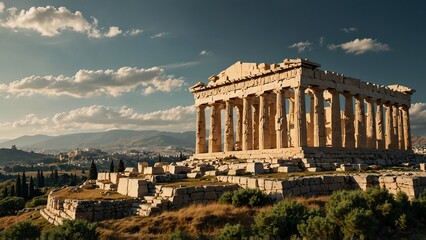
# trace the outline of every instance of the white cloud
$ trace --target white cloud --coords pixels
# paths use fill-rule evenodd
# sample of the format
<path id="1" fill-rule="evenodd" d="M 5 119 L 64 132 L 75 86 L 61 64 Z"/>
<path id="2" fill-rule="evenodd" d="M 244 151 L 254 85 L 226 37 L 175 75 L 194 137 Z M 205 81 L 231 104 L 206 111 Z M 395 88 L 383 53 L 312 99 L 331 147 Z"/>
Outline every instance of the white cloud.
<path id="1" fill-rule="evenodd" d="M 92 106 L 79 108 L 69 111 L 55 114 L 49 117 L 39 117 L 34 114 L 30 114 L 18 120 L 9 122 L 0 123 L 0 132 L 3 136 L 13 134 L 15 138 L 17 134 L 60 134 L 73 133 L 85 131 L 100 131 L 114 129 L 131 129 L 136 130 L 151 129 L 171 131 L 176 131 L 177 128 L 180 131 L 194 130 L 195 125 L 196 109 L 194 106 L 179 106 L 168 109 L 145 113 L 138 113 L 132 108 L 124 106 L 122 107 L 113 107 L 101 105 L 94 105 Z"/>
<path id="2" fill-rule="evenodd" d="M 370 51 L 374 52 L 378 52 L 389 51 L 390 49 L 389 45 L 384 43 L 379 42 L 375 39 L 367 38 L 361 39 L 357 39 L 344 43 L 336 45 L 334 44 L 327 45 L 330 50 L 334 50 L 338 48 L 340 48 L 346 52 L 347 53 L 351 53 L 357 55 Z"/>
<path id="3" fill-rule="evenodd" d="M 144 94 L 147 94 L 159 91 L 162 92 L 169 92 L 179 89 L 184 85 L 184 80 L 175 78 L 170 75 L 166 75 L 163 69 L 158 67 L 154 67 L 146 69 L 142 68 L 123 67 L 115 71 L 113 70 L 80 70 L 72 77 L 62 76 L 31 76 L 6 84 L 0 84 L 0 92 L 18 96 L 44 95 L 49 96 L 70 96 L 80 98 L 103 95 L 119 96 L 127 92 L 133 91 L 140 88 Z M 149 92 L 146 91 L 149 87 Z"/>
<path id="4" fill-rule="evenodd" d="M 194 66 L 200 63 L 197 61 L 190 61 L 188 62 L 181 62 L 169 64 L 160 66 L 162 68 L 167 69 L 171 69 L 186 68 Z"/>
<path id="5" fill-rule="evenodd" d="M 325 41 L 325 37 L 323 36 L 321 36 L 319 40 L 319 45 L 322 47 L 323 46 Z"/>
<path id="6" fill-rule="evenodd" d="M 348 28 L 341 28 L 340 30 L 346 33 L 355 32 L 358 30 L 354 27 L 350 27 Z"/>
<path id="7" fill-rule="evenodd" d="M 306 42 L 301 42 L 295 43 L 289 46 L 289 48 L 296 48 L 300 54 L 301 51 L 302 52 L 311 50 L 312 43 L 308 41 L 304 41 Z"/>
<path id="8" fill-rule="evenodd" d="M 170 33 L 164 32 L 162 32 L 151 36 L 152 39 L 157 38 L 162 38 L 168 35 Z"/>
<path id="9" fill-rule="evenodd" d="M 207 56 L 213 54 L 211 52 L 206 50 L 203 50 L 198 54 L 202 56 Z"/>
<path id="10" fill-rule="evenodd" d="M 5 8 L 5 4 L 2 2 L 0 2 L 0 13 L 2 13 L 3 12 Z"/>
<path id="11" fill-rule="evenodd" d="M 411 134 L 417 136 L 426 136 L 426 123 L 425 125 L 426 119 L 426 103 L 414 103 L 413 105 L 412 103 L 410 110 L 409 109 L 410 114 L 411 130 Z"/>
<path id="12" fill-rule="evenodd" d="M 59 35 L 65 30 L 88 34 L 87 35 L 92 38 L 114 37 L 123 33 L 118 27 L 113 26 L 109 27 L 107 32 L 103 33 L 98 27 L 98 20 L 92 16 L 90 21 L 87 20 L 80 11 L 71 12 L 70 10 L 65 7 L 59 7 L 47 6 L 45 7 L 32 7 L 27 10 L 19 10 L 13 7 L 7 9 L 6 17 L 0 18 L 0 27 L 10 29 L 14 31 L 27 30 L 31 30 L 39 33 L 43 36 L 51 37 Z M 5 9 L 4 4 L 0 2 L 0 13 Z"/>
<path id="13" fill-rule="evenodd" d="M 105 36 L 111 38 L 119 35 L 123 32 L 118 28 L 120 27 L 113 26 L 111 27 L 110 27 L 108 32 L 105 35 Z"/>
<path id="14" fill-rule="evenodd" d="M 135 36 L 143 32 L 143 30 L 141 29 L 133 29 L 126 31 L 126 34 L 131 36 Z"/>

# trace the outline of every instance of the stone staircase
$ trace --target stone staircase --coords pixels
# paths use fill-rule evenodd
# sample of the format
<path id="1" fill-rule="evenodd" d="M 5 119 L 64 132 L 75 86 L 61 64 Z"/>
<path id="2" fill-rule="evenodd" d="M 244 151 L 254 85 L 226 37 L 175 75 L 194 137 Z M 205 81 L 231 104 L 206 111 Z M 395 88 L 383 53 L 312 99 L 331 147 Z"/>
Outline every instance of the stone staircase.
<path id="1" fill-rule="evenodd" d="M 161 196 L 161 186 L 157 186 L 157 188 L 154 184 L 150 183 L 148 185 L 148 194 L 142 197 L 140 203 L 134 203 L 132 206 L 131 210 L 131 214 L 135 215 L 144 216 L 150 216 L 161 213 L 164 210 L 168 209 L 170 205 L 170 200 L 166 199 Z"/>

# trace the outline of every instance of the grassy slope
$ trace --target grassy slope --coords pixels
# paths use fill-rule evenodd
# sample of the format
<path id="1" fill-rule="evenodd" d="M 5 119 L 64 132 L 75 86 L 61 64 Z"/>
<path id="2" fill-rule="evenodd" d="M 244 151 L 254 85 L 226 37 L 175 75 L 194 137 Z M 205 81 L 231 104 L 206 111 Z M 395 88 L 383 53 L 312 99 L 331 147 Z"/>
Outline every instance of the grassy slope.
<path id="1" fill-rule="evenodd" d="M 30 212 L 15 216 L 12 216 L 0 217 L 0 231 L 8 228 L 20 222 L 25 221 L 27 220 L 32 222 L 32 223 L 40 226 L 42 231 L 47 230 L 55 226 L 51 224 L 41 216 L 39 210 L 35 210 Z"/>

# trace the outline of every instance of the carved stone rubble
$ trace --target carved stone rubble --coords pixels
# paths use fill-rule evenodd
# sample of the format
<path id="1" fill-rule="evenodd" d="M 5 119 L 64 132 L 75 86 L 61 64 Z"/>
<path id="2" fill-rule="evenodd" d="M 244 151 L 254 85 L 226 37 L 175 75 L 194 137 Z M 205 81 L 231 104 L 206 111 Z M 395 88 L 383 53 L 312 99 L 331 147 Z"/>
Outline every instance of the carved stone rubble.
<path id="1" fill-rule="evenodd" d="M 240 158 L 270 158 L 283 159 L 295 157 L 302 157 L 307 153 L 343 153 L 355 148 L 360 148 L 370 152 L 403 151 L 412 152 L 409 119 L 409 111 L 411 96 L 415 90 L 399 85 L 382 86 L 366 82 L 340 74 L 319 69 L 320 64 L 301 59 L 285 59 L 282 63 L 274 64 L 237 62 L 218 74 L 210 77 L 208 84 L 200 82 L 189 89 L 194 95 L 197 111 L 197 121 L 196 152 L 193 158 L 209 159 L 225 157 L 231 155 Z M 209 136 L 206 140 L 206 113 L 210 115 Z M 222 114 L 224 114 L 224 123 L 222 127 Z"/>

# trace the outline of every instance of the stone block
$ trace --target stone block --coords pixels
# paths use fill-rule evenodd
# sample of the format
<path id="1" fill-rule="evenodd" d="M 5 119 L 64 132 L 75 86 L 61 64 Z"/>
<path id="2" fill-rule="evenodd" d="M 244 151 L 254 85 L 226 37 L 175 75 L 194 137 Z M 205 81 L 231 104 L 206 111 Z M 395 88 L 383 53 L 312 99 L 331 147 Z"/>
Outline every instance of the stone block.
<path id="1" fill-rule="evenodd" d="M 320 168 L 316 167 L 310 167 L 306 169 L 308 172 L 319 172 L 322 170 Z"/>
<path id="2" fill-rule="evenodd" d="M 179 166 L 171 165 L 168 167 L 168 171 L 172 174 L 179 174 L 188 173 L 189 171 L 189 169 L 188 168 L 184 166 Z"/>
<path id="3" fill-rule="evenodd" d="M 299 170 L 299 168 L 294 166 L 281 166 L 283 167 L 278 167 L 278 172 L 281 173 L 285 173 L 298 172 Z"/>
<path id="4" fill-rule="evenodd" d="M 148 163 L 146 162 L 138 162 L 138 172 L 142 174 L 145 172 L 143 172 L 144 168 L 148 167 Z"/>
<path id="5" fill-rule="evenodd" d="M 356 170 L 362 171 L 360 170 L 366 170 L 368 169 L 368 165 L 366 164 L 353 164 L 353 168 Z"/>
<path id="6" fill-rule="evenodd" d="M 205 175 L 210 176 L 216 176 L 220 174 L 220 172 L 216 170 L 210 170 L 212 171 L 207 171 L 206 170 Z"/>
<path id="7" fill-rule="evenodd" d="M 141 197 L 147 194 L 148 192 L 148 185 L 146 180 L 140 179 L 129 179 L 128 182 L 128 194 L 126 195 L 133 197 Z"/>
<path id="8" fill-rule="evenodd" d="M 162 190 L 162 196 L 165 197 L 169 197 L 173 196 L 174 188 L 172 187 L 163 187 Z"/>
<path id="9" fill-rule="evenodd" d="M 164 173 L 164 169 L 161 167 L 148 167 L 144 169 L 144 174 L 151 174 L 153 175 L 162 174 Z"/>
<path id="10" fill-rule="evenodd" d="M 258 188 L 258 180 L 254 178 L 249 178 L 247 181 L 247 187 L 253 189 Z"/>
<path id="11" fill-rule="evenodd" d="M 340 171 L 353 171 L 354 169 L 353 165 L 351 164 L 341 164 L 340 167 Z"/>
<path id="12" fill-rule="evenodd" d="M 263 164 L 258 162 L 254 162 L 252 163 L 248 163 L 246 169 L 246 171 L 254 174 L 259 174 L 263 173 Z"/>
<path id="13" fill-rule="evenodd" d="M 120 178 L 118 183 L 117 192 L 123 195 L 128 195 L 128 180 L 130 179 L 126 178 Z"/>
<path id="14" fill-rule="evenodd" d="M 245 174 L 245 169 L 231 169 L 230 171 L 229 169 L 228 175 L 231 176 L 239 176 Z"/>
<path id="15" fill-rule="evenodd" d="M 187 173 L 187 178 L 200 178 L 201 177 L 201 173 L 199 172 L 193 172 L 191 173 Z"/>
<path id="16" fill-rule="evenodd" d="M 422 171 L 426 171 L 426 163 L 420 163 L 420 170 Z"/>

